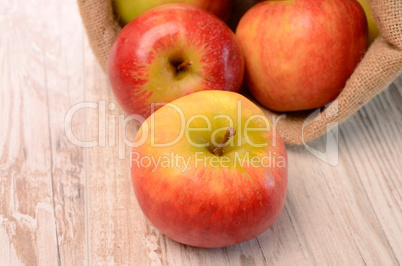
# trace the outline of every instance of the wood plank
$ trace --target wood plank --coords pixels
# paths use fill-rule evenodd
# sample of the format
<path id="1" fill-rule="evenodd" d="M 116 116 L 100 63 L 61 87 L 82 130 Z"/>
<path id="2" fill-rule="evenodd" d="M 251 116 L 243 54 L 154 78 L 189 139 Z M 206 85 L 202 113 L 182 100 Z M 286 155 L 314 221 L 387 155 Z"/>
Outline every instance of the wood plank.
<path id="1" fill-rule="evenodd" d="M 44 47 L 46 55 L 45 60 L 45 65 L 48 99 L 49 116 L 52 163 L 51 176 L 52 174 L 53 198 L 57 228 L 57 237 L 59 248 L 59 259 L 61 265 L 84 265 L 87 261 L 86 238 L 86 214 L 85 203 L 86 191 L 84 161 L 84 149 L 74 144 L 74 139 L 85 140 L 85 118 L 79 115 L 79 112 L 72 117 L 71 124 L 66 124 L 65 120 L 69 113 L 70 108 L 84 100 L 83 73 L 83 46 L 85 33 L 82 28 L 79 13 L 75 1 L 63 1 L 59 3 L 54 3 L 47 1 L 48 8 L 45 17 L 52 21 L 51 25 L 46 21 L 46 36 Z M 70 140 L 66 132 L 70 128 L 76 138 Z"/>
<path id="2" fill-rule="evenodd" d="M 0 140 L 2 153 L 0 172 L 1 177 L 0 206 L 1 250 L 5 250 L 5 261 L 11 265 L 19 262 L 30 265 L 71 264 L 85 261 L 85 220 L 83 160 L 83 152 L 68 141 L 64 132 L 64 116 L 73 103 L 83 99 L 82 77 L 82 57 L 77 57 L 82 49 L 83 32 L 75 1 L 57 3 L 50 1 L 15 2 L 6 11 L 0 24 L 2 28 L 0 56 L 2 64 L 1 81 L 1 114 L 2 128 Z M 41 19 L 38 18 L 37 10 L 41 10 Z M 77 119 L 73 128 L 81 123 Z M 80 28 L 79 35 L 75 32 Z"/>
<path id="3" fill-rule="evenodd" d="M 297 218 L 305 222 L 297 221 L 301 233 L 309 235 L 308 243 L 312 250 L 322 250 L 329 246 L 328 251 L 314 259 L 318 263 L 342 260 L 345 255 L 356 249 L 360 255 L 354 254 L 349 259 L 361 257 L 363 263 L 372 264 L 399 264 L 401 254 L 400 223 L 402 219 L 400 210 L 401 166 L 402 157 L 399 150 L 394 148 L 402 146 L 401 139 L 402 125 L 398 122 L 402 119 L 399 105 L 400 99 L 400 89 L 393 86 L 380 95 L 344 124 L 340 126 L 339 163 L 335 168 L 305 153 L 304 147 L 297 147 L 289 149 L 290 161 L 294 155 L 299 173 L 300 183 L 297 187 L 297 193 L 291 193 L 292 184 L 290 184 L 287 204 L 292 203 L 297 205 L 291 209 L 297 212 Z M 331 240 L 338 242 L 349 238 L 349 244 L 345 243 L 341 246 L 331 243 L 321 242 Z M 313 143 L 323 148 L 324 136 Z M 318 239 L 314 239 L 321 226 L 326 227 L 317 235 Z M 336 232 L 336 227 L 341 227 L 342 231 Z M 327 257 L 330 261 L 320 261 Z M 314 226 L 314 232 L 308 227 Z M 346 254 L 344 249 L 351 249 Z M 377 139 L 373 137 L 382 133 Z M 298 198 L 293 201 L 292 196 Z M 309 188 L 314 185 L 314 189 Z"/>
<path id="4" fill-rule="evenodd" d="M 94 64 L 95 60 L 87 42 L 85 42 L 84 71 L 86 78 L 84 84 L 86 91 L 86 101 L 96 104 L 96 109 L 85 109 L 87 140 L 97 140 L 97 146 L 86 150 L 85 168 L 87 173 L 88 191 L 88 200 L 86 204 L 89 211 L 88 221 L 89 229 L 89 240 L 90 264 L 127 264 L 138 265 L 147 262 L 148 257 L 144 256 L 146 248 L 143 244 L 146 225 L 145 219 L 136 203 L 131 184 L 128 161 L 129 150 L 125 146 L 123 137 L 119 132 L 120 121 L 119 116 L 124 118 L 123 113 L 120 108 L 111 111 L 108 105 L 115 101 L 108 86 L 108 81 L 98 64 Z M 129 139 L 133 139 L 136 130 L 130 123 L 126 130 Z M 119 149 L 124 157 L 126 159 L 119 159 Z M 99 121 L 101 117 L 106 118 L 105 122 Z M 110 137 L 113 134 L 115 138 Z"/>
<path id="5" fill-rule="evenodd" d="M 13 2 L 0 17 L 1 34 L 0 38 L 1 86 L 1 122 L 0 145 L 1 149 L 0 170 L 0 217 L 1 222 L 0 227 L 0 248 L 6 252 L 5 261 L 11 264 L 21 264 L 58 263 L 58 255 L 52 187 L 49 127 L 46 86 L 44 54 L 42 49 L 43 39 L 37 30 L 41 28 L 43 21 L 39 20 L 30 21 L 34 15 L 28 4 L 23 6 L 20 2 Z"/>

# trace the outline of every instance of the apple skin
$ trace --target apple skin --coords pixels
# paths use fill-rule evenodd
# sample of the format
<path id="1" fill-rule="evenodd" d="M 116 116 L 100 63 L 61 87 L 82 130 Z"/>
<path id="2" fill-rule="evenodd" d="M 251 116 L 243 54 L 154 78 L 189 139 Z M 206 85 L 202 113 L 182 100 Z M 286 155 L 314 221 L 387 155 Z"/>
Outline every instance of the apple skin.
<path id="1" fill-rule="evenodd" d="M 369 44 L 371 44 L 379 35 L 379 30 L 377 25 L 374 19 L 371 8 L 369 4 L 368 0 L 358 0 L 358 1 L 361 5 L 363 8 L 366 15 L 367 20 L 368 24 L 369 40 Z"/>
<path id="2" fill-rule="evenodd" d="M 111 86 L 118 101 L 128 115 L 136 114 L 146 118 L 151 114 L 151 103 L 166 103 L 193 92 L 205 90 L 222 90 L 238 92 L 242 84 L 244 73 L 244 59 L 239 45 L 233 32 L 219 19 L 205 10 L 185 4 L 172 4 L 155 8 L 141 15 L 124 27 L 117 37 L 111 49 L 108 60 L 108 75 Z M 174 66 L 185 61 L 191 61 L 192 65 L 186 67 L 179 74 Z"/>
<path id="3" fill-rule="evenodd" d="M 204 9 L 212 13 L 224 21 L 228 20 L 231 10 L 231 0 L 218 0 L 220 1 L 212 0 L 114 0 L 113 3 L 114 9 L 119 19 L 123 25 L 127 24 L 132 20 L 144 12 L 161 5 L 173 3 L 182 3 L 196 6 Z"/>
<path id="4" fill-rule="evenodd" d="M 336 98 L 343 88 L 346 82 L 363 56 L 367 48 L 367 22 L 363 9 L 356 0 L 295 0 L 293 1 L 265 1 L 254 6 L 243 16 L 236 30 L 236 34 L 244 53 L 246 66 L 246 79 L 249 90 L 258 102 L 270 109 L 276 111 L 295 111 L 312 109 L 324 106 Z"/>
<path id="5" fill-rule="evenodd" d="M 252 115 L 265 116 L 257 106 L 245 97 L 237 93 L 222 91 L 202 91 L 181 98 L 172 102 L 181 109 L 187 123 L 191 117 L 205 115 L 211 122 L 211 131 L 189 133 L 188 128 L 205 128 L 207 123 L 200 119 L 194 119 L 185 130 L 196 144 L 205 143 L 211 136 L 211 132 L 231 126 L 237 131 L 233 138 L 233 144 L 224 147 L 224 154 L 220 156 L 213 155 L 207 147 L 193 147 L 184 135 L 174 144 L 167 147 L 152 147 L 150 135 L 153 129 L 155 143 L 167 143 L 179 136 L 182 123 L 180 117 L 175 109 L 165 106 L 154 113 L 138 131 L 135 141 L 139 141 L 143 136 L 148 137 L 144 144 L 132 149 L 136 159 L 153 156 L 154 159 L 174 152 L 186 158 L 191 158 L 190 166 L 184 172 L 182 167 L 155 168 L 132 162 L 132 181 L 138 202 L 144 214 L 155 227 L 167 236 L 181 243 L 193 246 L 211 248 L 223 247 L 243 242 L 253 238 L 267 230 L 279 216 L 285 201 L 288 178 L 287 157 L 286 149 L 282 139 L 270 123 L 269 131 L 244 133 L 245 124 Z M 249 158 L 274 155 L 278 163 L 281 159 L 284 164 L 274 163 L 265 167 L 235 164 L 236 153 L 241 158 L 249 151 Z M 229 167 L 212 167 L 208 164 L 204 168 L 202 163 L 196 165 L 195 153 L 203 154 L 197 158 L 219 158 L 216 160 L 230 160 L 231 164 L 225 164 Z M 269 143 L 267 147 L 256 147 L 244 141 L 246 135 L 256 144 Z M 263 127 L 259 118 L 249 124 L 253 128 Z M 216 115 L 226 115 L 234 121 L 233 126 L 225 118 L 214 119 Z M 241 112 L 236 108 L 241 103 Z M 153 118 L 156 123 L 150 126 Z"/>

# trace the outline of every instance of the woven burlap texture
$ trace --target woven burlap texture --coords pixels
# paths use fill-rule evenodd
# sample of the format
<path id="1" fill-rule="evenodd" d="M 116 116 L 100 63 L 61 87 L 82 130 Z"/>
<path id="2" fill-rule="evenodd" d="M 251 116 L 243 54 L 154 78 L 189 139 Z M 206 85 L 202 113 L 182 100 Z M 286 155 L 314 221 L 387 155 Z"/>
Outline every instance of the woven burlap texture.
<path id="1" fill-rule="evenodd" d="M 343 90 L 334 102 L 318 111 L 278 114 L 261 107 L 269 118 L 274 121 L 277 128 L 286 144 L 301 144 L 312 140 L 324 134 L 333 127 L 344 121 L 379 93 L 390 85 L 402 71 L 402 0 L 370 0 L 369 2 L 381 34 L 370 47 L 362 60 L 346 84 Z M 112 0 L 101 1 L 97 0 L 77 0 L 84 25 L 86 29 L 90 45 L 102 68 L 106 73 L 108 54 L 113 42 L 121 29 L 113 13 Z"/>

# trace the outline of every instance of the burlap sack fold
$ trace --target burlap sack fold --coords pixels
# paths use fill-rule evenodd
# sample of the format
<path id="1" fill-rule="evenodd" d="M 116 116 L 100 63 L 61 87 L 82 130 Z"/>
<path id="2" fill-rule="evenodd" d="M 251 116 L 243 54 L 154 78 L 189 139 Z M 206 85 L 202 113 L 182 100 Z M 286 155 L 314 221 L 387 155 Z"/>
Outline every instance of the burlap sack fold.
<path id="1" fill-rule="evenodd" d="M 379 93 L 390 85 L 402 71 L 402 0 L 369 0 L 374 17 L 380 30 L 381 34 L 370 47 L 368 51 L 347 82 L 345 87 L 336 100 L 324 108 L 315 111 L 278 114 L 262 108 L 269 118 L 275 122 L 277 128 L 286 144 L 301 144 L 312 140 L 324 134 L 332 127 L 344 121 Z M 114 40 L 121 29 L 114 15 L 112 7 L 112 0 L 101 1 L 97 0 L 78 0 L 79 8 L 88 36 L 91 47 L 102 68 L 106 72 L 108 54 Z"/>

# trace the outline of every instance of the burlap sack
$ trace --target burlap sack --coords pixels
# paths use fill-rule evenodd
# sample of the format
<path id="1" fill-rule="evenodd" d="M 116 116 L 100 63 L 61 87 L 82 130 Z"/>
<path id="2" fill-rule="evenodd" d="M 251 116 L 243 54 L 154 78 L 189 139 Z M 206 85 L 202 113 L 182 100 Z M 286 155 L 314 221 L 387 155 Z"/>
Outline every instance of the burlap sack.
<path id="1" fill-rule="evenodd" d="M 288 113 L 278 119 L 278 114 L 262 108 L 270 119 L 277 121 L 276 126 L 282 137 L 287 144 L 301 144 L 312 140 L 327 132 L 332 127 L 345 120 L 356 112 L 364 105 L 389 85 L 402 71 L 402 0 L 369 0 L 373 13 L 381 34 L 370 47 L 362 60 L 346 84 L 343 90 L 335 101 L 326 107 L 313 113 L 318 116 L 311 116 L 312 112 L 306 112 Z M 89 42 L 97 59 L 105 72 L 109 50 L 116 36 L 121 28 L 114 15 L 112 7 L 112 0 L 101 1 L 97 0 L 78 0 L 81 15 L 89 38 Z M 233 7 L 245 5 L 245 1 L 236 0 L 240 3 L 235 3 Z M 239 18 L 239 13 L 234 16 Z"/>

